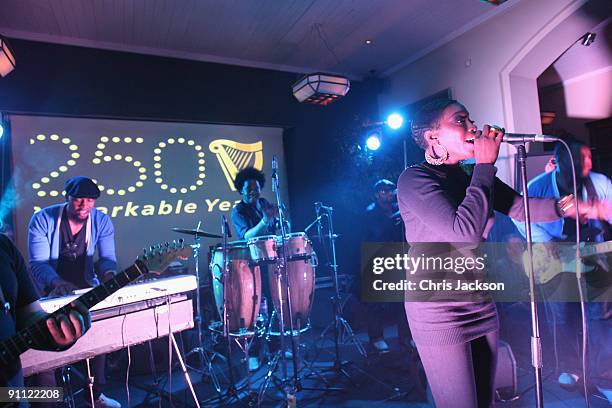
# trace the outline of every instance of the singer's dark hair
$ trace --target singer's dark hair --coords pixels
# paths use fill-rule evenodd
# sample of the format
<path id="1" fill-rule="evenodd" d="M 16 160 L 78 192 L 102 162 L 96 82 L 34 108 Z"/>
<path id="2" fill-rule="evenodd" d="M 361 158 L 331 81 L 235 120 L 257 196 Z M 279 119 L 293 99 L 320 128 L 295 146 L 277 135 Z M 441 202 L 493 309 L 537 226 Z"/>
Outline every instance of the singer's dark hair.
<path id="1" fill-rule="evenodd" d="M 255 180 L 259 182 L 260 188 L 264 187 L 266 179 L 264 173 L 258 170 L 253 167 L 246 167 L 237 174 L 234 180 L 234 186 L 239 193 L 240 193 L 243 187 L 245 182 L 249 180 Z"/>
<path id="2" fill-rule="evenodd" d="M 564 132 L 562 137 L 566 142 L 570 148 L 578 178 L 582 172 L 582 166 L 580 158 L 580 150 L 584 147 L 589 147 L 587 144 L 577 139 L 572 135 Z M 557 142 L 554 147 L 554 155 L 560 170 L 567 179 L 569 180 L 571 176 L 571 162 L 567 151 L 562 143 Z"/>
<path id="3" fill-rule="evenodd" d="M 424 135 L 427 130 L 436 129 L 439 125 L 441 115 L 445 108 L 455 103 L 460 104 L 459 102 L 453 99 L 443 98 L 439 98 L 426 103 L 414 113 L 411 125 L 412 136 L 418 146 L 425 150 L 429 147 Z"/>

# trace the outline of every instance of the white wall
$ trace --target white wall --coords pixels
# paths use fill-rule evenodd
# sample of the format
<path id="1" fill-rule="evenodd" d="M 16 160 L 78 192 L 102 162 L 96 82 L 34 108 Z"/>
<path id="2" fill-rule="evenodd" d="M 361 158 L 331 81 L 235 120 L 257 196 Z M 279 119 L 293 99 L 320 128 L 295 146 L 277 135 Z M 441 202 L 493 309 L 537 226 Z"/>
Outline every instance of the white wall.
<path id="1" fill-rule="evenodd" d="M 389 85 L 387 91 L 378 98 L 382 112 L 411 103 L 448 87 L 452 89 L 454 97 L 465 104 L 480 127 L 485 123 L 502 124 L 508 131 L 537 132 L 541 131 L 536 79 L 545 69 L 589 28 L 595 26 L 597 17 L 593 20 L 575 12 L 587 2 L 583 0 L 514 0 L 503 3 L 501 12 L 483 23 L 400 70 L 389 75 Z M 498 175 L 507 182 L 513 183 L 513 158 L 500 157 Z M 502 150 L 502 156 L 509 156 L 515 149 Z"/>
<path id="2" fill-rule="evenodd" d="M 588 130 L 584 124 L 600 119 L 604 119 L 612 116 L 612 67 L 591 72 L 563 82 L 559 84 L 540 89 L 540 98 L 542 110 L 551 111 L 557 113 L 552 126 L 556 129 L 563 129 L 589 144 Z"/>

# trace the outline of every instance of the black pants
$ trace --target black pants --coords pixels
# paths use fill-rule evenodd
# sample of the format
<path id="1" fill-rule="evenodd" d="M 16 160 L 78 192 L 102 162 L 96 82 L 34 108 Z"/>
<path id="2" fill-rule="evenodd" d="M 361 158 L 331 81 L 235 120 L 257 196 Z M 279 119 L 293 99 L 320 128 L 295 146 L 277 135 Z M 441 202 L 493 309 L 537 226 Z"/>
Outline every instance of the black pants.
<path id="1" fill-rule="evenodd" d="M 466 343 L 444 346 L 432 346 L 417 343 L 417 348 L 426 373 L 427 379 L 437 408 L 487 408 L 492 406 L 494 398 L 494 382 L 497 359 L 498 332 L 492 332 Z"/>

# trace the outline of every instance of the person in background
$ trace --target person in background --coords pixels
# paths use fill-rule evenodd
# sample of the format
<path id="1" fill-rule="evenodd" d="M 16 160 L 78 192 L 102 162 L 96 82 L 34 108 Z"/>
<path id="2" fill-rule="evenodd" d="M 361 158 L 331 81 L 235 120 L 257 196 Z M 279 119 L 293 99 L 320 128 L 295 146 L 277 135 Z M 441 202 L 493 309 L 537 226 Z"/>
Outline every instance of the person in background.
<path id="1" fill-rule="evenodd" d="M 580 324 L 581 319 L 580 304 L 568 300 L 577 298 L 575 270 L 567 270 L 555 277 L 555 283 L 541 285 L 546 294 L 553 286 L 556 294 L 566 297 L 565 301 L 552 301 L 546 303 L 554 317 L 554 332 L 561 341 L 557 341 L 559 358 L 558 382 L 563 388 L 574 389 L 580 378 L 581 367 L 580 336 L 581 329 Z M 612 183 L 606 175 L 592 171 L 592 153 L 587 145 L 569 137 L 568 143 L 575 166 L 579 198 L 587 203 L 591 211 L 589 215 L 582 218 L 580 236 L 582 242 L 599 243 L 612 239 Z M 602 255 L 592 265 L 593 269 L 585 269 L 588 297 L 599 296 L 601 301 L 588 303 L 587 316 L 590 322 L 592 355 L 610 356 L 612 352 L 612 345 L 606 340 L 612 333 L 609 328 L 610 314 L 610 302 L 612 286 L 607 255 Z M 547 171 L 537 176 L 528 183 L 528 191 L 530 196 L 556 199 L 573 193 L 572 167 L 569 153 L 561 143 L 556 143 L 554 150 L 554 161 L 556 165 L 552 171 Z M 550 251 L 566 248 L 576 240 L 575 220 L 565 217 L 548 223 L 537 222 L 531 224 L 533 242 L 541 242 L 550 243 Z M 518 230 L 525 237 L 524 223 L 516 223 Z M 598 361 L 593 366 L 599 377 L 604 369 L 596 369 L 602 362 Z M 567 243 L 553 246 L 553 243 Z M 612 362 L 608 356 L 608 366 Z"/>
<path id="2" fill-rule="evenodd" d="M 364 230 L 362 238 L 362 242 L 396 243 L 404 242 L 402 223 L 398 210 L 396 190 L 396 185 L 389 180 L 381 179 L 374 184 L 374 195 L 375 201 L 367 207 L 363 218 Z M 410 348 L 412 339 L 402 303 L 393 302 L 387 303 L 365 303 L 368 333 L 370 344 L 374 350 L 380 353 L 385 353 L 389 351 L 389 346 L 384 337 L 384 321 L 387 316 L 392 316 L 393 321 L 397 323 L 399 344 Z"/>
<path id="3" fill-rule="evenodd" d="M 90 178 L 78 176 L 67 180 L 65 184 L 65 202 L 44 208 L 34 214 L 29 222 L 28 240 L 31 270 L 36 282 L 49 297 L 57 297 L 69 294 L 78 289 L 93 287 L 113 277 L 116 270 L 116 261 L 114 237 L 114 228 L 110 217 L 95 208 L 95 203 L 101 194 L 99 188 Z M 106 355 L 98 355 L 93 360 L 95 408 L 120 408 L 120 403 L 102 394 L 106 383 L 105 372 Z M 39 374 L 39 381 L 50 386 L 55 384 L 55 373 Z M 98 252 L 97 271 L 95 269 L 94 254 Z"/>

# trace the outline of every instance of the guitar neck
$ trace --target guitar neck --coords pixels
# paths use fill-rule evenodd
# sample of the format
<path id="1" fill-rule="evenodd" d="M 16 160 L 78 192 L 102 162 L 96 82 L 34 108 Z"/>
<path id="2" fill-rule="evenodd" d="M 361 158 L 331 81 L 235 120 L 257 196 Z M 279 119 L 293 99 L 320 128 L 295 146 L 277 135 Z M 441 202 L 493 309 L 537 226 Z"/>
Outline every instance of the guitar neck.
<path id="1" fill-rule="evenodd" d="M 10 338 L 0 342 L 0 365 L 4 365 L 17 359 L 24 352 L 31 348 L 48 344 L 50 339 L 46 325 L 46 317 L 21 330 L 15 335 Z M 145 264 L 139 260 L 133 265 L 103 284 L 101 284 L 85 293 L 75 300 L 82 303 L 88 309 L 95 305 L 104 299 L 148 271 Z M 47 317 L 55 317 L 60 314 L 67 314 L 71 307 L 69 303 L 54 312 Z"/>
<path id="2" fill-rule="evenodd" d="M 589 245 L 581 249 L 580 254 L 582 258 L 591 256 L 601 254 L 612 252 L 612 241 L 608 241 L 599 243 Z"/>

